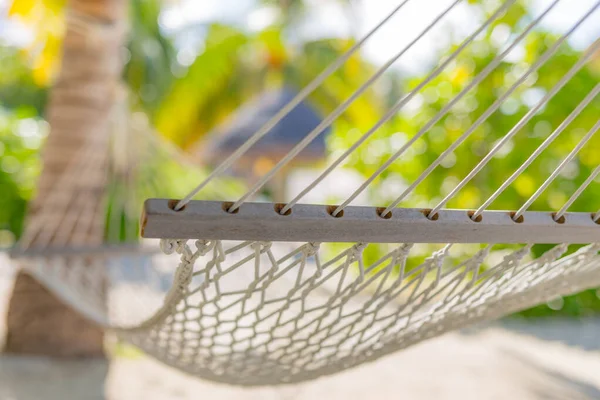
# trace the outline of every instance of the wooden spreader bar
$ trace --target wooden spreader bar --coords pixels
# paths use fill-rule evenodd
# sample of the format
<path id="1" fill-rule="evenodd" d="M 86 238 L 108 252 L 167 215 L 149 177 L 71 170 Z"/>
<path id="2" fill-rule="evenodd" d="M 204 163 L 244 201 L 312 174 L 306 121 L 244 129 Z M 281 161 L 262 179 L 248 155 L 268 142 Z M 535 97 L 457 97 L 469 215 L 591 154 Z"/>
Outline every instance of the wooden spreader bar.
<path id="1" fill-rule="evenodd" d="M 509 211 L 485 211 L 478 222 L 472 221 L 468 210 L 442 210 L 431 220 L 427 217 L 429 210 L 401 208 L 394 209 L 391 216 L 384 218 L 379 215 L 382 210 L 374 207 L 351 206 L 346 208 L 336 218 L 330 214 L 334 206 L 296 204 L 287 215 L 279 215 L 280 205 L 269 203 L 245 203 L 234 213 L 226 212 L 231 203 L 208 201 L 192 201 L 179 211 L 173 211 L 175 200 L 163 199 L 150 199 L 145 202 L 141 224 L 142 236 L 148 238 L 273 241 L 294 242 L 359 242 L 382 243 L 585 243 L 600 242 L 600 225 L 593 221 L 590 213 L 567 213 L 556 223 L 551 212 L 527 212 L 515 223 Z"/>

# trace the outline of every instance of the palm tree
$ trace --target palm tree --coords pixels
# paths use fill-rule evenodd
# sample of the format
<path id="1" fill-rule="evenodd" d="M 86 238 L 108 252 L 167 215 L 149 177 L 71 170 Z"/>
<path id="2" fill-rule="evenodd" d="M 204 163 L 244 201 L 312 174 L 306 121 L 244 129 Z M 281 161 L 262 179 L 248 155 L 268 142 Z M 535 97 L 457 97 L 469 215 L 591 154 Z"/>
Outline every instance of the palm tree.
<path id="1" fill-rule="evenodd" d="M 69 0 L 67 7 L 67 27 L 63 44 L 62 67 L 51 93 L 47 110 L 47 119 L 51 126 L 43 156 L 43 171 L 39 180 L 38 191 L 27 218 L 30 226 L 51 210 L 44 206 L 54 186 L 69 172 L 68 168 L 84 145 L 93 137 L 97 152 L 108 152 L 109 121 L 115 92 L 121 73 L 121 66 L 119 54 L 124 38 L 124 24 L 126 13 L 126 0 Z M 55 356 L 90 356 L 103 354 L 103 335 L 101 329 L 88 321 L 64 304 L 32 277 L 24 273 L 18 273 L 9 307 L 7 321 L 8 333 L 6 343 L 6 352 Z M 104 239 L 103 214 L 99 213 L 97 223 L 92 223 L 83 238 L 87 245 L 99 245 Z M 102 172 L 89 177 L 86 189 L 97 194 L 94 201 L 101 202 L 105 181 Z M 94 171 L 103 172 L 107 168 L 103 161 L 95 165 Z M 29 229 L 26 224 L 25 235 Z"/>

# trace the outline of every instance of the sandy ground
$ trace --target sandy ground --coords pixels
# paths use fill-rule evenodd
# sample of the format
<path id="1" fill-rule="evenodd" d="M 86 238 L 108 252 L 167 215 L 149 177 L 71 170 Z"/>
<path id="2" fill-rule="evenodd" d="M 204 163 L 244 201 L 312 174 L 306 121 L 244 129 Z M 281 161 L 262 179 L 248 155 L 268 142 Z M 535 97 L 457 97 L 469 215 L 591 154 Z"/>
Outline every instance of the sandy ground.
<path id="1" fill-rule="evenodd" d="M 117 357 L 109 363 L 101 361 L 60 361 L 48 359 L 0 356 L 0 400 L 109 399 L 113 400 L 136 399 L 209 399 L 213 400 L 238 399 L 361 399 L 514 399 L 600 399 L 600 320 L 588 320 L 583 322 L 563 321 L 547 321 L 535 324 L 507 323 L 465 332 L 449 334 L 352 370 L 304 384 L 279 387 L 239 388 L 216 384 L 190 377 L 145 357 Z M 11 281 L 11 275 L 0 269 L 0 316 L 3 316 Z M 0 336 L 3 329 L 0 323 Z"/>

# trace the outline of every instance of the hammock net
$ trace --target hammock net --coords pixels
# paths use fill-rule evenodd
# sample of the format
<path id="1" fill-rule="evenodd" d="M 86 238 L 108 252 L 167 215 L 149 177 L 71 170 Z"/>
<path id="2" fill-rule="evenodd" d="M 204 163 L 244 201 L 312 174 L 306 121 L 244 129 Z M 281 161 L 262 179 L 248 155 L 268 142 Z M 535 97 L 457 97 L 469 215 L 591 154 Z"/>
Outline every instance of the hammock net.
<path id="1" fill-rule="evenodd" d="M 114 160 L 108 193 L 107 244 L 96 249 L 60 246 L 60 240 L 46 243 L 38 238 L 54 226 L 49 238 L 76 233 L 77 222 L 90 217 L 89 207 L 98 202 L 83 201 L 86 191 L 80 172 L 98 167 L 97 143 L 90 140 L 56 186 L 56 202 L 48 201 L 47 224 L 30 220 L 28 233 L 19 244 L 21 261 L 26 269 L 77 310 L 160 361 L 199 377 L 237 385 L 260 385 L 299 382 L 338 372 L 442 334 L 478 322 L 492 320 L 563 296 L 600 285 L 600 216 L 597 210 L 569 211 L 579 198 L 594 189 L 600 169 L 596 164 L 577 185 L 561 185 L 569 179 L 568 171 L 599 144 L 595 138 L 600 120 L 582 128 L 578 118 L 582 113 L 600 113 L 600 83 L 586 89 L 559 125 L 552 127 L 512 173 L 498 181 L 496 190 L 475 209 L 451 210 L 445 206 L 495 162 L 509 144 L 516 153 L 522 140 L 532 140 L 523 133 L 559 92 L 569 90 L 569 83 L 588 72 L 588 65 L 598 54 L 599 40 L 579 54 L 576 61 L 528 106 L 528 111 L 505 132 L 482 133 L 482 127 L 499 118 L 510 118 L 500 110 L 520 89 L 539 78 L 541 68 L 550 68 L 572 35 L 587 21 L 598 17 L 599 2 L 594 2 L 534 59 L 509 75 L 487 109 L 464 125 L 413 180 L 395 191 L 389 188 L 391 201 L 378 207 L 356 207 L 352 203 L 405 157 L 419 155 L 412 147 L 454 109 L 466 106 L 470 93 L 532 35 L 538 25 L 554 11 L 561 0 L 551 1 L 502 46 L 501 50 L 410 137 L 397 145 L 381 165 L 344 199 L 333 205 L 305 205 L 302 200 L 347 160 L 360 152 L 387 122 L 412 103 L 429 84 L 448 78 L 444 72 L 480 35 L 488 33 L 515 4 L 515 0 L 502 1 L 425 78 L 390 107 L 386 114 L 329 162 L 312 183 L 296 190 L 294 198 L 285 203 L 253 203 L 254 196 L 348 109 L 355 100 L 462 2 L 457 0 L 432 14 L 430 23 L 361 86 L 249 188 L 225 192 L 224 174 L 255 144 L 357 52 L 386 24 L 400 16 L 408 0 L 401 2 L 377 26 L 298 93 L 296 97 L 208 175 L 196 172 L 150 133 L 148 125 L 116 123 L 133 144 L 116 146 L 113 157 L 125 148 L 136 151 Z M 453 170 L 446 162 L 460 145 L 472 145 L 473 136 L 489 144 L 486 150 L 456 164 L 469 166 L 463 177 L 441 187 L 438 197 L 426 199 L 422 208 L 402 208 L 406 204 L 414 205 L 414 192 L 439 166 Z M 548 173 L 526 200 L 510 211 L 490 210 L 490 206 L 537 162 L 550 160 Z M 557 209 L 535 209 L 539 198 L 551 185 L 559 185 L 568 197 Z M 180 200 L 173 200 L 181 191 L 167 187 L 187 173 L 196 173 L 199 185 Z M 148 197 L 140 223 L 143 245 L 122 245 L 138 238 L 136 225 L 140 200 Z M 552 143 L 562 139 L 560 151 L 553 150 Z"/>

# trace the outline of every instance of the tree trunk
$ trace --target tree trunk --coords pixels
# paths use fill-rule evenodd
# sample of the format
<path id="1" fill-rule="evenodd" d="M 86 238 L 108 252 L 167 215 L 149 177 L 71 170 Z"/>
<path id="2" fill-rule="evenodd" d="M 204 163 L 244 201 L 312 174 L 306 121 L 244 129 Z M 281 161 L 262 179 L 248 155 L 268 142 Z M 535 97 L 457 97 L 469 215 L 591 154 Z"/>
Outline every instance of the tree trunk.
<path id="1" fill-rule="evenodd" d="M 121 72 L 120 52 L 123 41 L 127 0 L 69 0 L 67 7 L 67 28 L 64 40 L 61 71 L 52 90 L 47 110 L 47 119 L 51 127 L 43 155 L 43 170 L 39 181 L 37 194 L 30 207 L 23 237 L 29 239 L 27 248 L 53 246 L 95 246 L 103 243 L 105 211 L 102 207 L 110 129 L 110 117 Z M 18 274 L 10 302 L 7 320 L 7 334 L 5 351 L 13 353 L 69 357 L 80 356 L 101 356 L 103 352 L 103 335 L 102 330 L 63 303 L 32 277 L 22 272 Z M 85 147 L 89 153 L 91 137 L 95 156 L 87 173 L 72 169 L 82 158 L 81 153 Z M 72 198 L 77 198 L 79 203 L 85 202 L 86 210 L 92 210 L 92 218 L 69 218 L 78 210 L 73 207 Z M 61 188 L 61 182 L 74 177 L 85 184 Z M 68 219 L 71 228 L 67 234 L 56 234 Z M 84 220 L 86 225 L 73 226 Z M 62 191 L 60 197 L 55 195 L 58 189 Z"/>

